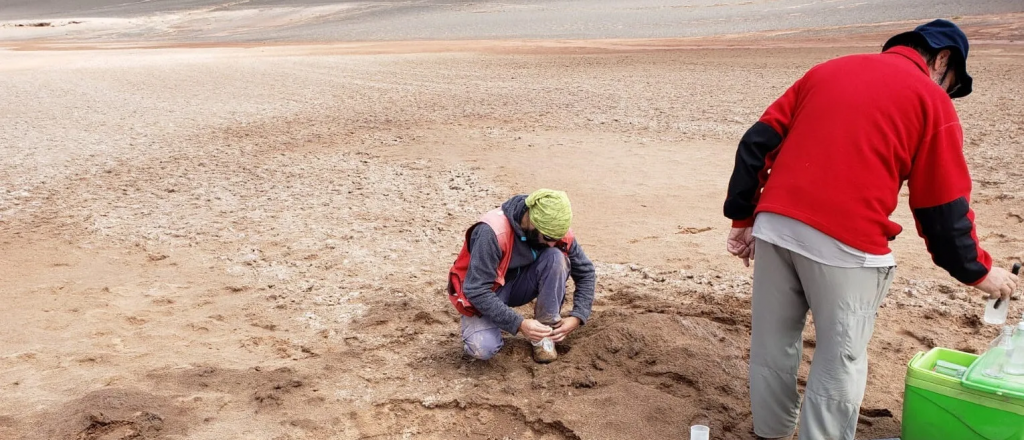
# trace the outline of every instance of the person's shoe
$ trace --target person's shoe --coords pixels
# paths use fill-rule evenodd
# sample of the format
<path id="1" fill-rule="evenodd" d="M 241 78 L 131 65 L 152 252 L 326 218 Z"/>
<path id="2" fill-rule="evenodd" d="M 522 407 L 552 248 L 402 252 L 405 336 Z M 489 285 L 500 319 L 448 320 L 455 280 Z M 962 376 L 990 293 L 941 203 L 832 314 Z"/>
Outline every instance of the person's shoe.
<path id="1" fill-rule="evenodd" d="M 533 358 L 535 362 L 543 364 L 549 363 L 555 361 L 558 355 L 553 342 L 545 338 L 540 344 L 533 345 Z"/>

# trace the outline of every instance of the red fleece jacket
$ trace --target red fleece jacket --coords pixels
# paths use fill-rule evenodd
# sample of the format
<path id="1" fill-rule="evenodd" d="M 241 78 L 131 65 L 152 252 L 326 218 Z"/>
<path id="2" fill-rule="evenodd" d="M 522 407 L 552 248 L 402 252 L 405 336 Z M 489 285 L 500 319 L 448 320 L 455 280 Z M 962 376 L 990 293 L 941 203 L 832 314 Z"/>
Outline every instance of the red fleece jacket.
<path id="1" fill-rule="evenodd" d="M 852 55 L 827 61 L 811 69 L 774 102 L 741 141 L 725 207 L 726 216 L 734 220 L 734 227 L 750 226 L 757 212 L 771 212 L 795 218 L 856 249 L 875 254 L 890 253 L 888 245 L 903 229 L 888 218 L 897 207 L 899 190 L 904 182 L 909 182 L 910 202 L 920 235 L 924 237 L 935 262 L 965 284 L 979 283 L 991 267 L 991 256 L 980 247 L 969 203 L 972 183 L 962 149 L 962 129 L 951 98 L 931 80 L 924 59 L 913 49 L 897 46 L 881 54 Z"/>

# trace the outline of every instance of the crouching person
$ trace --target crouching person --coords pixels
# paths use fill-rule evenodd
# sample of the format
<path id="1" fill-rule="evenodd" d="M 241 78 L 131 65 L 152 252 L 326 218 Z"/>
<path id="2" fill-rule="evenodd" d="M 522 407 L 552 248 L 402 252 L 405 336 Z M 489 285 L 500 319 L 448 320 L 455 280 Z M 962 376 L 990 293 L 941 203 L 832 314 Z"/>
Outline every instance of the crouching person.
<path id="1" fill-rule="evenodd" d="M 503 347 L 502 330 L 514 335 L 520 332 L 533 343 L 533 357 L 536 362 L 547 363 L 556 360 L 557 354 L 554 345 L 586 322 L 590 314 L 595 291 L 596 277 L 594 266 L 584 253 L 570 228 L 572 213 L 568 197 L 565 192 L 541 189 L 527 196 L 518 195 L 508 200 L 499 208 L 485 214 L 468 229 L 463 247 L 449 273 L 448 294 L 451 302 L 461 314 L 461 333 L 465 352 L 477 359 L 488 360 Z M 559 313 L 565 297 L 567 280 L 571 276 L 574 282 L 573 310 L 563 319 Z M 512 308 L 527 304 L 535 300 L 534 319 L 525 319 Z"/>

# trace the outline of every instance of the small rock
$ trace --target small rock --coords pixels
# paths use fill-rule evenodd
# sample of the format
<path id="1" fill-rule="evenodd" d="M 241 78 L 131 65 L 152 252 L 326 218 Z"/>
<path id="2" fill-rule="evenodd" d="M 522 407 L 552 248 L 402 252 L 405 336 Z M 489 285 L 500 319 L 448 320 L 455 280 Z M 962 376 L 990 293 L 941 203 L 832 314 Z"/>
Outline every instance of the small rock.
<path id="1" fill-rule="evenodd" d="M 575 388 L 591 388 L 596 385 L 596 381 L 593 376 L 588 373 L 584 373 L 579 376 L 575 377 L 571 380 L 571 386 Z"/>
<path id="2" fill-rule="evenodd" d="M 105 425 L 111 423 L 108 417 L 102 413 L 98 412 L 92 412 L 87 417 L 90 422 L 96 424 Z"/>
<path id="3" fill-rule="evenodd" d="M 666 280 L 666 278 L 662 276 L 656 275 L 652 275 L 648 272 L 643 270 L 642 274 L 642 278 L 645 279 L 650 279 L 654 281 L 659 283 L 667 281 Z"/>

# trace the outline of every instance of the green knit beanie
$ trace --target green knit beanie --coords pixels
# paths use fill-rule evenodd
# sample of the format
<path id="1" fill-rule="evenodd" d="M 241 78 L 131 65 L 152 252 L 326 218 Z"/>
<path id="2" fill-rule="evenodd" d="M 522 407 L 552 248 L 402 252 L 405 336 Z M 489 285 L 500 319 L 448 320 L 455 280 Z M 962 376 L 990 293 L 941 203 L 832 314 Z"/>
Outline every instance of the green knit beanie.
<path id="1" fill-rule="evenodd" d="M 551 238 L 560 239 L 564 237 L 570 227 L 572 215 L 570 202 L 568 196 L 565 192 L 548 189 L 540 189 L 527 196 L 526 205 L 529 210 L 530 219 L 534 226 L 543 234 Z"/>

